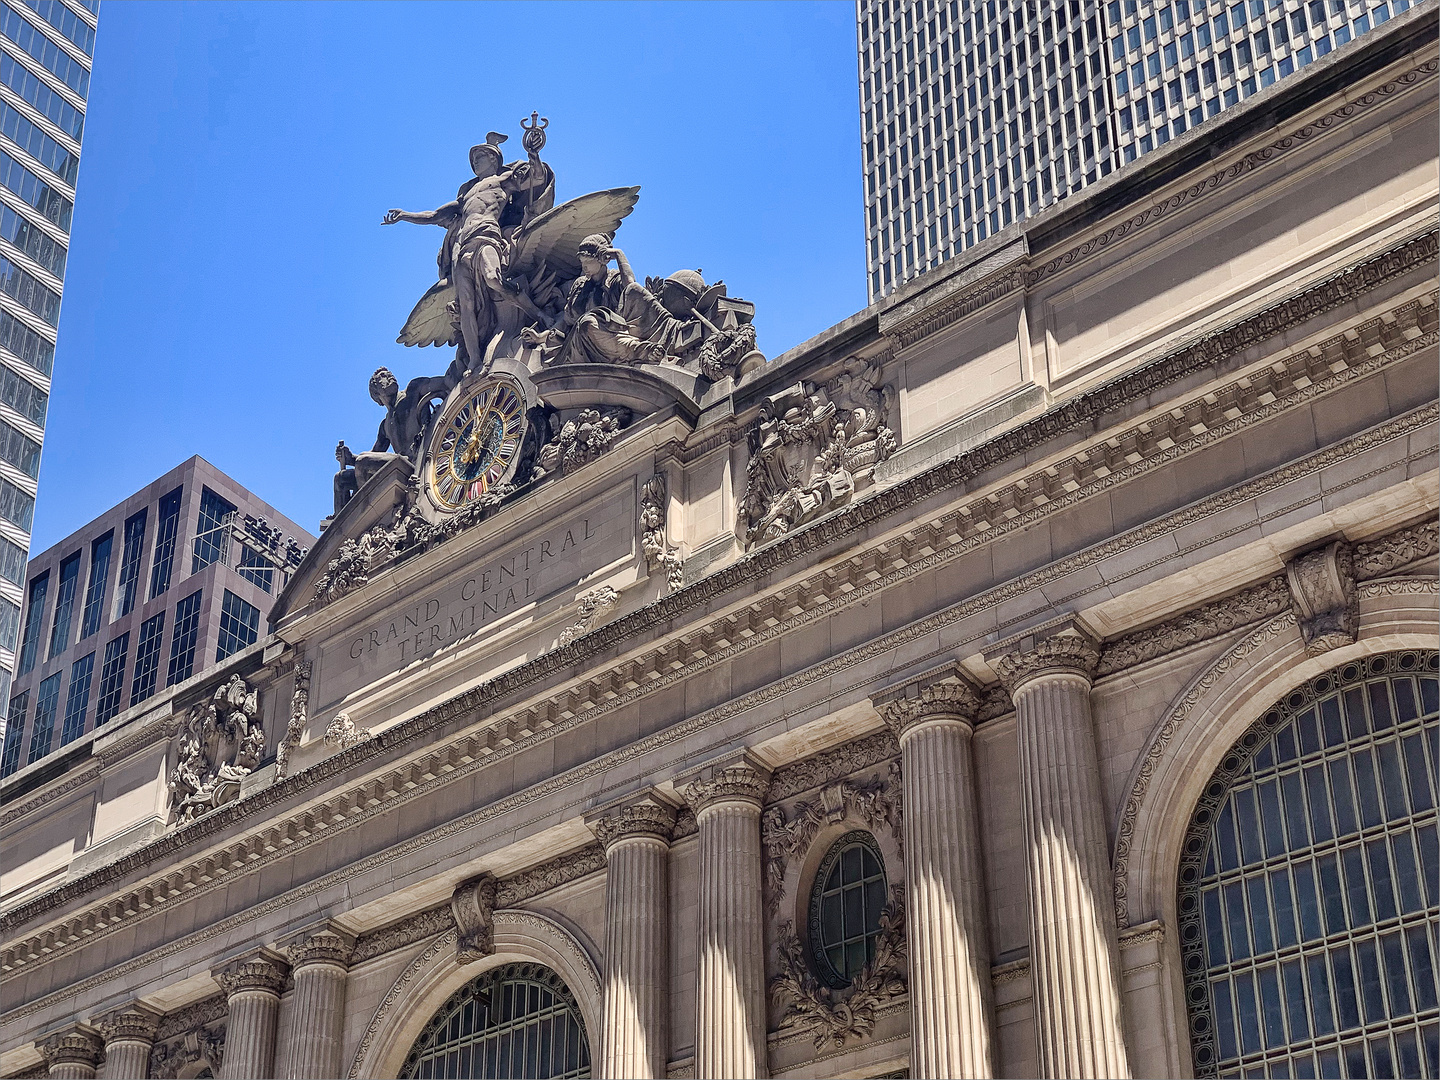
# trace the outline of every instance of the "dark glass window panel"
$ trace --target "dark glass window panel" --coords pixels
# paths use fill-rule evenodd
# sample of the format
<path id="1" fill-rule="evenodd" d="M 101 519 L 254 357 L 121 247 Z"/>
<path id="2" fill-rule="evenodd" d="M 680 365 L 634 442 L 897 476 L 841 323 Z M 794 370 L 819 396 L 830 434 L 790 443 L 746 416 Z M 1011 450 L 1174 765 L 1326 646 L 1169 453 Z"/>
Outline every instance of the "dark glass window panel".
<path id="1" fill-rule="evenodd" d="M 1359 1002 L 1356 992 L 1353 968 L 1349 947 L 1341 945 L 1329 951 L 1334 1003 L 1340 1030 L 1346 1030 L 1360 1026 Z"/>
<path id="2" fill-rule="evenodd" d="M 170 586 L 177 540 L 182 498 L 182 488 L 176 488 L 161 498 L 158 505 L 156 542 L 152 567 L 149 597 L 153 599 L 163 594 Z"/>
<path id="3" fill-rule="evenodd" d="M 1316 861 L 1327 934 L 1339 933 L 1346 929 L 1346 921 L 1339 870 L 1336 856 L 1332 854 L 1323 856 Z"/>
<path id="4" fill-rule="evenodd" d="M 1400 932 L 1396 931 L 1380 937 L 1380 948 L 1384 969 L 1386 995 L 1388 1002 L 1388 1016 L 1397 1017 L 1411 1013 L 1412 1009 L 1406 971 L 1404 943 Z"/>
<path id="5" fill-rule="evenodd" d="M 1269 873 L 1270 888 L 1274 911 L 1276 943 L 1282 948 L 1299 943 L 1296 919 L 1288 869 L 1283 866 Z"/>
<path id="6" fill-rule="evenodd" d="M 140 629 L 131 685 L 130 705 L 134 706 L 152 696 L 156 688 L 166 612 L 162 611 L 143 623 Z"/>
<path id="7" fill-rule="evenodd" d="M 1321 727 L 1326 747 L 1333 748 L 1341 745 L 1347 741 L 1340 713 L 1340 705 L 1337 699 L 1331 697 L 1323 700 L 1319 705 Z"/>
<path id="8" fill-rule="evenodd" d="M 1369 1075 L 1364 1043 L 1358 1041 L 1345 1044 L 1341 1049 L 1345 1061 L 1346 1075 L 1353 1080 L 1365 1080 Z"/>
<path id="9" fill-rule="evenodd" d="M 236 569 L 240 576 L 261 588 L 266 594 L 271 593 L 273 588 L 274 570 L 272 564 L 260 553 L 246 544 L 242 544 L 240 557 Z"/>
<path id="10" fill-rule="evenodd" d="M 1368 925 L 1373 921 L 1366 886 L 1363 853 L 1358 846 L 1344 849 L 1341 853 L 1349 912 L 1349 927 Z"/>
<path id="11" fill-rule="evenodd" d="M 1368 828 L 1380 824 L 1384 819 L 1384 814 L 1381 808 L 1378 783 L 1375 776 L 1373 759 L 1369 749 L 1364 749 L 1352 756 L 1352 764 L 1354 772 L 1362 826 Z"/>
<path id="12" fill-rule="evenodd" d="M 1246 883 L 1251 924 L 1251 933 L 1255 951 L 1257 955 L 1273 951 L 1274 942 L 1266 894 L 1265 877 L 1261 875 L 1248 879 Z"/>
<path id="13" fill-rule="evenodd" d="M 1398 743 L 1394 741 L 1386 741 L 1376 746 L 1376 753 L 1379 760 L 1381 783 L 1388 820 L 1397 820 L 1408 816 L 1409 809 L 1406 797 L 1404 779 L 1404 768 L 1401 762 Z"/>
<path id="14" fill-rule="evenodd" d="M 80 636 L 82 640 L 98 632 L 103 620 L 105 598 L 108 585 L 114 530 L 92 542 L 89 575 L 86 589 Z"/>
<path id="15" fill-rule="evenodd" d="M 0 776 L 7 776 L 19 769 L 22 744 L 25 736 L 27 712 L 30 692 L 26 691 L 14 696 L 10 701 L 3 747 L 3 760 L 0 760 Z"/>
<path id="16" fill-rule="evenodd" d="M 1215 836 L 1220 850 L 1220 867 L 1222 872 L 1240 866 L 1239 849 L 1235 834 L 1233 801 L 1227 799 L 1221 808 L 1215 826 Z"/>
<path id="17" fill-rule="evenodd" d="M 1328 762 L 1328 771 L 1335 816 L 1336 836 L 1344 837 L 1358 831 L 1359 827 L 1351 786 L 1348 762 L 1342 758 Z"/>
<path id="18" fill-rule="evenodd" d="M 54 723 L 58 707 L 62 672 L 57 672 L 41 682 L 38 687 L 34 725 L 34 730 L 31 737 L 27 763 L 33 763 L 46 755 L 50 752 L 54 728 Z"/>
<path id="19" fill-rule="evenodd" d="M 1365 846 L 1370 878 L 1370 883 L 1374 901 L 1374 916 L 1376 921 L 1380 922 L 1394 917 L 1397 913 L 1386 840 L 1382 837 L 1367 842 Z"/>
<path id="20" fill-rule="evenodd" d="M 1312 953 L 1305 956 L 1305 963 L 1309 989 L 1309 998 L 1316 1036 L 1328 1035 L 1336 1031 L 1333 1011 L 1330 979 L 1323 953 Z"/>
<path id="21" fill-rule="evenodd" d="M 1311 834 L 1316 842 L 1331 839 L 1334 834 L 1331 821 L 1323 764 L 1305 767 L 1304 773 L 1310 817 Z"/>
<path id="22" fill-rule="evenodd" d="M 1440 904 L 1440 844 L 1437 840 L 1437 829 L 1433 823 L 1416 829 L 1415 836 L 1421 863 L 1421 879 L 1425 884 L 1428 905 Z"/>
<path id="23" fill-rule="evenodd" d="M 1314 878 L 1314 864 L 1307 861 L 1295 866 L 1293 873 L 1303 941 L 1315 940 L 1324 936 L 1320 906 Z"/>
<path id="24" fill-rule="evenodd" d="M 1284 1010 L 1279 981 L 1279 972 L 1273 964 L 1260 969 L 1257 974 L 1257 979 L 1260 996 L 1263 1032 L 1267 1048 L 1273 1049 L 1281 1048 L 1287 1044 L 1284 1021 Z"/>
<path id="25" fill-rule="evenodd" d="M 1368 733 L 1369 729 L 1367 716 L 1364 703 L 1364 691 L 1362 686 L 1354 686 L 1343 691 L 1342 698 L 1349 736 L 1353 739 L 1358 739 Z"/>
<path id="26" fill-rule="evenodd" d="M 1250 863 L 1262 860 L 1264 856 L 1259 827 L 1259 818 L 1254 789 L 1249 787 L 1235 790 L 1233 797 L 1236 809 L 1237 823 L 1239 827 L 1241 854 L 1243 862 Z"/>
<path id="27" fill-rule="evenodd" d="M 1422 1075 L 1419 1043 L 1414 1030 L 1398 1030 L 1395 1035 L 1396 1061 L 1398 1075 L 1405 1077 L 1418 1077 Z"/>
<path id="28" fill-rule="evenodd" d="M 146 527 L 147 510 L 143 508 L 126 520 L 123 527 L 123 547 L 117 589 L 115 618 L 120 618 L 130 613 L 136 603 L 139 577 L 143 560 L 143 550 Z"/>
<path id="29" fill-rule="evenodd" d="M 1394 723 L 1386 681 L 1377 681 L 1367 684 L 1368 697 L 1373 730 L 1378 732 L 1392 727 Z"/>
<path id="30" fill-rule="evenodd" d="M 1356 970 L 1360 980 L 1360 994 L 1364 1009 L 1365 1023 L 1377 1023 L 1387 1018 L 1375 940 L 1359 940 L 1355 945 Z"/>
<path id="31" fill-rule="evenodd" d="M 1323 745 L 1320 737 L 1315 710 L 1311 708 L 1296 718 L 1296 724 L 1302 755 L 1308 756 L 1319 751 Z"/>
<path id="32" fill-rule="evenodd" d="M 1265 846 L 1265 856 L 1274 857 L 1283 854 L 1286 849 L 1283 821 L 1278 784 L 1272 779 L 1263 782 L 1257 786 L 1260 814 Z"/>
<path id="33" fill-rule="evenodd" d="M 1338 1080 L 1342 1075 L 1339 1051 L 1333 1048 L 1323 1050 L 1317 1055 L 1319 1063 L 1319 1075 L 1326 1080 Z"/>
<path id="34" fill-rule="evenodd" d="M 198 635 L 201 606 L 201 591 L 197 590 L 184 598 L 176 604 L 166 685 L 174 685 L 187 679 L 193 674 Z"/>
<path id="35" fill-rule="evenodd" d="M 15 675 L 23 676 L 33 669 L 38 656 L 41 631 L 45 614 L 49 580 L 49 570 L 30 580 L 20 654 Z"/>
<path id="36" fill-rule="evenodd" d="M 54 658 L 68 649 L 76 591 L 80 571 L 81 553 L 75 552 L 61 563 L 49 647 L 49 657 Z"/>
<path id="37" fill-rule="evenodd" d="M 1263 744 L 1254 756 L 1249 770 L 1254 774 L 1259 775 L 1270 769 L 1274 765 L 1273 740 Z"/>
<path id="38" fill-rule="evenodd" d="M 1430 943 L 1424 926 L 1413 926 L 1405 929 L 1405 936 L 1410 968 L 1415 990 L 1415 1002 L 1418 1010 L 1425 1011 L 1437 1007 L 1437 980 Z"/>
<path id="39" fill-rule="evenodd" d="M 1434 786 L 1428 776 L 1422 734 L 1416 733 L 1405 737 L 1402 741 L 1405 768 L 1409 786 L 1411 805 L 1416 813 L 1430 809 L 1434 806 Z"/>
<path id="40" fill-rule="evenodd" d="M 227 589 L 224 591 L 217 643 L 216 658 L 217 662 L 255 643 L 258 639 L 260 614 L 259 609 L 243 600 Z"/>
<path id="41" fill-rule="evenodd" d="M 1236 997 L 1236 1009 L 1240 1043 L 1242 1053 L 1247 1054 L 1256 1052 L 1262 1049 L 1259 1014 L 1254 989 L 1254 977 L 1251 972 L 1245 971 L 1236 975 L 1232 983 Z"/>
<path id="42" fill-rule="evenodd" d="M 193 546 L 191 573 L 195 573 L 215 562 L 228 565 L 229 534 L 227 520 L 236 513 L 236 506 L 206 487 L 202 487 L 198 524 Z"/>
<path id="43" fill-rule="evenodd" d="M 1207 965 L 1211 967 L 1225 963 L 1227 959 L 1221 914 L 1220 898 L 1218 889 L 1211 887 L 1202 892 L 1202 901 L 1204 916 L 1203 920 L 1206 935 Z"/>
<path id="44" fill-rule="evenodd" d="M 72 665 L 62 732 L 62 745 L 67 744 L 80 736 L 85 731 L 85 719 L 89 703 L 95 657 L 93 652 L 75 661 Z"/>
<path id="45" fill-rule="evenodd" d="M 1293 724 L 1287 724 L 1276 733 L 1274 741 L 1276 749 L 1277 762 L 1282 763 L 1295 759 L 1298 755 Z"/>
<path id="46" fill-rule="evenodd" d="M 107 643 L 102 664 L 97 700 L 95 724 L 97 728 L 119 713 L 122 699 L 129 640 L 129 631 Z"/>
<path id="47" fill-rule="evenodd" d="M 1310 1029 L 1307 1006 L 1308 998 L 1306 993 L 1300 960 L 1294 959 L 1283 963 L 1282 968 L 1285 1006 L 1290 1040 L 1295 1041 L 1307 1040 L 1310 1036 Z"/>
<path id="48" fill-rule="evenodd" d="M 1251 955 L 1249 943 L 1248 924 L 1243 899 L 1242 886 L 1238 881 L 1223 885 L 1222 891 L 1225 905 L 1228 934 L 1230 945 L 1229 951 L 1231 960 L 1246 958 Z"/>
<path id="49" fill-rule="evenodd" d="M 1397 720 L 1401 723 L 1411 721 L 1420 715 L 1419 708 L 1415 692 L 1414 680 L 1407 678 L 1395 678 L 1390 681 L 1395 700 Z"/>
<path id="50" fill-rule="evenodd" d="M 1425 715 L 1430 715 L 1440 711 L 1440 681 L 1435 678 L 1422 677 L 1418 680 L 1422 709 Z"/>

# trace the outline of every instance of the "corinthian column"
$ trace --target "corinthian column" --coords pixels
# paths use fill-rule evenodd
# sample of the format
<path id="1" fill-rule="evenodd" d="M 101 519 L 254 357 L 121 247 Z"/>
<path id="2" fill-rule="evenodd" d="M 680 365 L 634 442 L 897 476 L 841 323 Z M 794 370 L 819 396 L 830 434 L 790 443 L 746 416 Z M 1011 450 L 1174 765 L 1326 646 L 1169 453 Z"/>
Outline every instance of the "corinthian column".
<path id="1" fill-rule="evenodd" d="M 762 915 L 760 813 L 770 773 L 747 753 L 740 753 L 693 771 L 694 780 L 683 789 L 684 797 L 695 810 L 699 832 L 700 869 L 696 1053 L 696 1078 L 756 1078 L 768 1076 Z"/>
<path id="2" fill-rule="evenodd" d="M 605 848 L 607 864 L 604 1011 L 599 1077 L 603 1080 L 666 1077 L 669 1048 L 668 1018 L 668 852 L 676 815 L 675 807 L 650 792 L 633 802 L 604 810 L 587 821 Z"/>
<path id="3" fill-rule="evenodd" d="M 81 1024 L 75 1024 L 46 1038 L 40 1047 L 48 1068 L 48 1076 L 54 1080 L 94 1080 L 98 1066 L 103 1059 L 103 1043 L 99 1034 L 94 1028 Z"/>
<path id="4" fill-rule="evenodd" d="M 216 977 L 226 995 L 229 1018 L 220 1080 L 273 1080 L 279 997 L 284 985 L 285 965 L 282 958 L 266 949 L 260 949 L 231 964 Z"/>
<path id="5" fill-rule="evenodd" d="M 1112 882 L 1089 694 L 1100 650 L 1092 639 L 1070 628 L 998 659 L 993 665 L 1016 705 L 1022 805 L 1028 873 L 1031 975 L 1042 1076 L 1076 1078 L 1127 1077 L 1129 1072 L 1122 1027 Z"/>
<path id="6" fill-rule="evenodd" d="M 899 738 L 902 760 L 906 894 L 910 965 L 911 1075 L 918 1078 L 967 1078 L 992 1076 L 992 1002 L 986 907 L 977 823 L 971 738 L 980 699 L 967 683 L 935 683 L 913 696 L 882 705 L 882 716 Z"/>
<path id="7" fill-rule="evenodd" d="M 113 1011 L 100 1019 L 97 1024 L 104 1040 L 105 1068 L 106 1080 L 144 1080 L 148 1075 L 150 1057 L 162 1013 L 138 1002 Z"/>
<path id="8" fill-rule="evenodd" d="M 329 922 L 303 932 L 290 942 L 285 950 L 292 967 L 294 991 L 288 1011 L 293 1018 L 288 1031 L 289 1051 L 286 1057 L 286 1080 L 304 1080 L 308 1078 L 340 1076 L 345 1002 L 349 961 L 356 940 L 352 935 Z"/>

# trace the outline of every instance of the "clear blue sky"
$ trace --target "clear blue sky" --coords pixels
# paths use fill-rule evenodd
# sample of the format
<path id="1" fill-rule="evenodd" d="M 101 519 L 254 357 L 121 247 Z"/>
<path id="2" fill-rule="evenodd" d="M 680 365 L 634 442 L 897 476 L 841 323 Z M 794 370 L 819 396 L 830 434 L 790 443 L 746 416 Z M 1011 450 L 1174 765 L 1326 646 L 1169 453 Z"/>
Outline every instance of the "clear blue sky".
<path id="1" fill-rule="evenodd" d="M 440 229 L 378 224 L 386 208 L 428 209 L 448 201 L 468 174 L 467 149 L 492 129 L 509 133 L 508 156 L 519 155 L 519 119 L 536 109 L 550 118 L 545 158 L 556 168 L 558 200 L 617 185 L 641 184 L 641 201 L 616 238 L 641 276 L 697 267 L 756 304 L 760 348 L 773 356 L 865 306 L 853 4 L 829 3 L 155 3 L 102 3 L 32 551 L 44 549 L 194 453 L 201 455 L 311 530 L 329 509 L 336 439 L 368 447 L 380 414 L 365 392 L 369 374 L 384 363 L 401 379 L 444 371 L 450 350 L 402 348 L 393 341 L 414 302 L 433 281 Z"/>

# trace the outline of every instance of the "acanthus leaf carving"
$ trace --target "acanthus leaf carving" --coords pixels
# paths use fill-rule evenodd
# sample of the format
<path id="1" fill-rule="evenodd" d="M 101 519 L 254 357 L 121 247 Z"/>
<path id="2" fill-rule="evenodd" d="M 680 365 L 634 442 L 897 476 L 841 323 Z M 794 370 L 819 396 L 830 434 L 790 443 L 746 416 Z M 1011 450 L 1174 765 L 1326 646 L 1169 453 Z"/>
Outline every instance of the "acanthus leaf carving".
<path id="1" fill-rule="evenodd" d="M 369 729 L 357 727 L 347 712 L 343 711 L 335 716 L 327 726 L 324 736 L 325 742 L 343 752 L 373 737 Z"/>
<path id="2" fill-rule="evenodd" d="M 843 1046 L 847 1041 L 868 1036 L 874 1029 L 878 1009 L 888 1001 L 906 992 L 907 950 L 902 885 L 891 885 L 891 900 L 880 916 L 880 931 L 874 957 L 844 990 L 838 992 L 820 984 L 810 972 L 802 945 L 789 922 L 782 924 L 778 941 L 779 973 L 770 983 L 771 998 L 784 1006 L 781 1028 L 805 1025 L 812 1029 L 815 1047 L 822 1050 L 826 1045 Z"/>
<path id="3" fill-rule="evenodd" d="M 497 879 L 488 872 L 459 885 L 452 895 L 451 910 L 458 933 L 456 961 L 460 964 L 467 964 L 481 959 L 494 953 L 494 938 L 493 918 L 499 886 Z"/>
<path id="4" fill-rule="evenodd" d="M 292 694 L 290 715 L 285 732 L 277 745 L 276 754 L 276 780 L 282 779 L 288 774 L 290 757 L 294 749 L 298 746 L 308 719 L 308 704 L 310 680 L 313 667 L 312 662 L 303 659 L 303 655 L 297 659 L 295 670 L 295 682 Z"/>
<path id="5" fill-rule="evenodd" d="M 253 771 L 265 751 L 265 737 L 259 718 L 258 692 L 237 674 L 216 689 L 209 699 L 191 708 L 173 743 L 174 762 L 168 781 L 172 810 L 177 819 L 188 821 L 238 797 L 241 780 Z"/>
<path id="6" fill-rule="evenodd" d="M 638 515 L 641 532 L 641 547 L 651 572 L 663 568 L 669 590 L 673 592 L 683 587 L 684 579 L 682 561 L 679 551 L 669 547 L 666 539 L 667 501 L 666 485 L 663 477 L 657 475 L 648 480 L 641 490 Z"/>
<path id="7" fill-rule="evenodd" d="M 619 594 L 612 586 L 603 585 L 578 595 L 577 620 L 563 630 L 557 642 L 558 647 L 568 646 L 578 638 L 589 632 L 601 619 L 604 615 L 618 603 Z"/>
<path id="8" fill-rule="evenodd" d="M 540 450 L 531 479 L 536 480 L 555 473 L 568 474 L 596 459 L 614 443 L 632 419 L 632 410 L 622 407 L 584 408 L 560 426 L 559 430 Z"/>

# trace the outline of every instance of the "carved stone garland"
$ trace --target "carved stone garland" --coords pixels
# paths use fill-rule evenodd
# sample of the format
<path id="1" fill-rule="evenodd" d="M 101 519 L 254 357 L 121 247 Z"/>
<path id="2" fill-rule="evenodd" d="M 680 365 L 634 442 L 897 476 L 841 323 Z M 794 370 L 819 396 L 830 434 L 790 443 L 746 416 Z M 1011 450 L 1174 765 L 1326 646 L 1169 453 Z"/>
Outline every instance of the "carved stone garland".
<path id="1" fill-rule="evenodd" d="M 673 592 L 683 587 L 684 579 L 681 557 L 678 551 L 668 547 L 666 539 L 666 484 L 662 477 L 654 476 L 642 487 L 638 514 L 641 531 L 641 546 L 651 572 L 663 568 L 669 590 Z"/>
<path id="2" fill-rule="evenodd" d="M 902 884 L 891 885 L 891 900 L 880 916 L 880 930 L 875 955 L 845 990 L 835 991 L 819 984 L 810 971 L 801 944 L 788 920 L 781 925 L 778 942 L 780 971 L 770 984 L 771 997 L 785 1008 L 780 1027 L 811 1026 L 814 1043 L 818 1050 L 829 1044 L 842 1047 L 849 1039 L 864 1037 L 874 1030 L 877 1010 L 888 1001 L 906 993 L 907 950 Z"/>
<path id="3" fill-rule="evenodd" d="M 276 748 L 276 780 L 282 779 L 288 774 L 290 757 L 294 749 L 298 746 L 308 719 L 308 700 L 311 675 L 313 666 L 312 662 L 304 660 L 302 651 L 295 662 L 295 683 L 291 701 L 291 712 L 285 733 Z"/>

